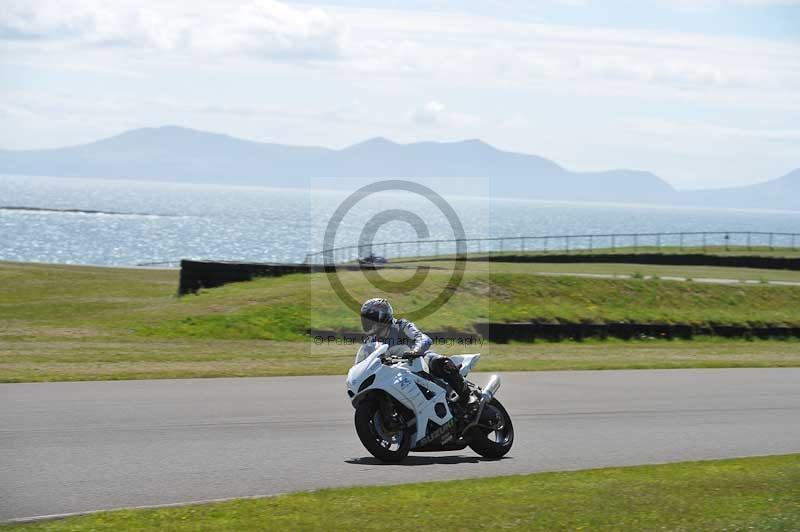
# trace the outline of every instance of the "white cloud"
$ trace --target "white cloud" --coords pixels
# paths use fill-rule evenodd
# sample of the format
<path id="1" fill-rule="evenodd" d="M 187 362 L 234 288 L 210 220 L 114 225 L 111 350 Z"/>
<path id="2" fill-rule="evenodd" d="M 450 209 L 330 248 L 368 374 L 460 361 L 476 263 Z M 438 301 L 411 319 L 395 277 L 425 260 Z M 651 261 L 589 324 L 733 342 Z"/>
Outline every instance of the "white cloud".
<path id="1" fill-rule="evenodd" d="M 499 86 L 558 93 L 629 94 L 656 99 L 690 96 L 700 100 L 747 100 L 748 105 L 784 105 L 800 88 L 800 72 L 797 68 L 800 46 L 793 42 L 652 30 L 606 28 L 505 20 L 471 15 L 355 9 L 336 11 L 347 20 L 353 34 L 353 51 L 344 68 L 368 77 L 415 79 L 425 82 L 446 83 L 452 86 L 491 87 Z M 765 92 L 775 93 L 766 98 Z"/>
<path id="2" fill-rule="evenodd" d="M 437 101 L 431 100 L 421 107 L 411 112 L 411 118 L 412 121 L 418 124 L 428 124 L 432 125 L 439 124 L 445 109 L 443 105 Z"/>
<path id="3" fill-rule="evenodd" d="M 9 119 L 13 119 L 26 120 L 36 115 L 31 110 L 19 105 L 9 105 L 0 103 L 0 115 Z"/>
<path id="4" fill-rule="evenodd" d="M 757 8 L 775 6 L 789 6 L 800 5 L 800 0 L 659 0 L 659 3 L 684 11 L 693 11 L 717 9 L 737 6 Z"/>
<path id="5" fill-rule="evenodd" d="M 4 4 L 4 8 L 0 13 L 0 35 L 7 38 L 53 38 L 89 36 L 93 39 L 102 36 L 101 27 L 107 35 L 118 29 L 120 24 L 112 10 L 105 9 L 99 2 L 85 2 L 72 1 L 58 2 L 54 0 L 27 1 L 23 0 L 9 0 Z"/>
<path id="6" fill-rule="evenodd" d="M 0 115 L 8 125 L 0 134 L 0 145 L 18 147 L 63 145 L 104 136 L 131 127 L 173 123 L 277 142 L 340 146 L 381 134 L 405 141 L 478 137 L 505 148 L 543 154 L 573 168 L 594 169 L 625 165 L 650 169 L 666 177 L 714 172 L 717 159 L 729 157 L 732 175 L 770 175 L 776 166 L 796 164 L 797 121 L 800 110 L 800 42 L 705 33 L 593 26 L 583 19 L 576 25 L 546 23 L 529 17 L 513 17 L 513 7 L 501 17 L 467 14 L 458 7 L 446 11 L 431 9 L 314 8 L 306 3 L 286 4 L 270 0 L 159 0 L 142 9 L 140 0 L 0 0 Z M 674 122 L 630 125 L 625 118 L 652 114 L 654 109 Z"/>
<path id="7" fill-rule="evenodd" d="M 151 9 L 130 9 L 121 4 L 114 4 L 101 0 L 8 0 L 0 14 L 0 36 L 9 39 L 25 39 L 48 40 L 71 39 L 90 44 L 129 44 L 166 50 L 173 49 L 179 45 L 188 27 L 184 19 L 171 20 Z"/>
<path id="8" fill-rule="evenodd" d="M 273 0 L 250 0 L 222 13 L 218 9 L 202 10 L 187 4 L 142 8 L 135 4 L 97 0 L 8 0 L 0 14 L 0 37 L 9 40 L 71 40 L 90 45 L 112 44 L 154 49 L 163 51 L 184 50 L 202 53 L 248 53 L 270 58 L 327 58 L 339 56 L 342 52 L 346 35 L 346 29 L 320 8 L 301 9 Z"/>
<path id="9" fill-rule="evenodd" d="M 390 10 L 296 7 L 273 0 L 245 0 L 230 3 L 172 0 L 146 10 L 129 0 L 8 0 L 0 14 L 0 38 L 16 39 L 16 47 L 42 48 L 41 41 L 69 40 L 85 44 L 128 44 L 132 49 L 170 51 L 192 55 L 191 66 L 215 56 L 301 62 L 311 60 L 336 60 L 338 72 L 351 76 L 404 77 L 471 85 L 543 86 L 560 92 L 564 87 L 595 91 L 614 90 L 618 84 L 711 95 L 710 89 L 753 90 L 757 99 L 765 89 L 800 90 L 800 71 L 796 68 L 800 47 L 794 43 L 660 31 L 560 25 L 499 19 L 465 14 Z M 145 59 L 153 63 L 170 61 L 165 53 Z M 772 0 L 737 0 L 765 3 Z M 699 0 L 694 6 L 715 0 Z"/>
<path id="10" fill-rule="evenodd" d="M 498 126 L 505 129 L 508 128 L 525 128 L 530 127 L 533 123 L 525 116 L 521 114 L 517 113 L 509 117 L 502 119 L 498 122 Z"/>
<path id="11" fill-rule="evenodd" d="M 464 126 L 476 124 L 480 121 L 476 116 L 470 114 L 451 112 L 447 110 L 443 104 L 435 100 L 430 100 L 422 106 L 411 111 L 408 115 L 411 122 L 418 125 L 429 126 Z"/>
<path id="12" fill-rule="evenodd" d="M 242 5 L 237 8 L 220 23 L 211 25 L 208 31 L 197 31 L 193 37 L 194 44 L 200 49 L 224 53 L 243 52 L 270 57 L 301 57 L 324 58 L 337 57 L 343 53 L 346 31 L 324 11 L 318 8 L 313 8 L 306 10 L 298 9 L 274 0 L 255 0 Z"/>
<path id="13" fill-rule="evenodd" d="M 569 7 L 584 7 L 589 4 L 589 0 L 554 0 L 554 3 L 557 4 Z"/>
<path id="14" fill-rule="evenodd" d="M 152 108 L 159 108 L 177 110 L 193 115 L 212 115 L 255 120 L 283 119 L 298 121 L 320 121 L 340 123 L 370 123 L 386 127 L 392 126 L 392 121 L 381 121 L 380 111 L 367 109 L 357 101 L 341 104 L 331 107 L 326 106 L 293 108 L 255 104 L 239 103 L 230 104 L 224 103 L 204 103 L 195 101 L 177 100 L 166 98 L 157 98 L 140 103 Z"/>
<path id="15" fill-rule="evenodd" d="M 725 126 L 701 121 L 680 121 L 660 119 L 644 119 L 632 121 L 629 126 L 633 132 L 680 138 L 719 139 L 733 140 L 738 139 L 748 139 L 760 141 L 800 142 L 800 129 L 755 129 Z"/>

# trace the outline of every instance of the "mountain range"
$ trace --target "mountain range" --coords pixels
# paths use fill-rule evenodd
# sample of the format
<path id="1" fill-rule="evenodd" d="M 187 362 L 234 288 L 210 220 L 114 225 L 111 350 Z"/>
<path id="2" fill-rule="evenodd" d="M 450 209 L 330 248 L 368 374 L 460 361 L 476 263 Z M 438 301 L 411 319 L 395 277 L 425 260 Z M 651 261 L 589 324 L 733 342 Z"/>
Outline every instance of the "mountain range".
<path id="1" fill-rule="evenodd" d="M 400 144 L 378 137 L 338 150 L 320 147 L 296 146 L 248 141 L 225 135 L 172 126 L 137 129 L 91 143 L 63 148 L 38 150 L 0 150 L 0 173 L 9 174 L 149 180 L 192 183 L 352 189 L 378 179 L 405 178 L 428 184 L 436 183 L 455 193 L 552 200 L 620 202 L 800 210 L 800 167 L 782 177 L 754 185 L 730 188 L 686 191 L 678 190 L 651 172 L 625 169 L 590 172 L 571 171 L 544 157 L 500 150 L 480 140 Z"/>

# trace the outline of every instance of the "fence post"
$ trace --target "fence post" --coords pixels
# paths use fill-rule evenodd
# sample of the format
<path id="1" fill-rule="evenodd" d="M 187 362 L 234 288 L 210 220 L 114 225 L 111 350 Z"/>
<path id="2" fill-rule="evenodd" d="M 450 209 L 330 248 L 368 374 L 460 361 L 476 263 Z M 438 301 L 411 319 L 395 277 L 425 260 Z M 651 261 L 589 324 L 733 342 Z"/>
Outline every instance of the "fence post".
<path id="1" fill-rule="evenodd" d="M 751 251 L 751 232 L 747 232 L 746 238 L 747 242 L 747 250 L 750 251 Z"/>
<path id="2" fill-rule="evenodd" d="M 729 241 L 730 237 L 728 233 L 726 233 L 724 237 L 725 243 L 725 250 L 728 251 L 729 251 Z"/>
<path id="3" fill-rule="evenodd" d="M 612 252 L 615 251 L 616 247 L 615 245 L 616 235 L 611 235 L 611 248 Z"/>
<path id="4" fill-rule="evenodd" d="M 773 234 L 771 231 L 769 234 L 769 249 L 772 250 L 773 250 Z"/>
<path id="5" fill-rule="evenodd" d="M 570 236 L 566 236 L 565 240 L 565 244 L 566 252 L 568 255 L 570 252 Z"/>
<path id="6" fill-rule="evenodd" d="M 658 233 L 657 236 L 657 242 L 656 246 L 660 251 L 661 245 L 661 233 Z"/>
<path id="7" fill-rule="evenodd" d="M 591 234 L 589 237 L 589 252 L 591 253 L 593 250 L 593 237 Z"/>

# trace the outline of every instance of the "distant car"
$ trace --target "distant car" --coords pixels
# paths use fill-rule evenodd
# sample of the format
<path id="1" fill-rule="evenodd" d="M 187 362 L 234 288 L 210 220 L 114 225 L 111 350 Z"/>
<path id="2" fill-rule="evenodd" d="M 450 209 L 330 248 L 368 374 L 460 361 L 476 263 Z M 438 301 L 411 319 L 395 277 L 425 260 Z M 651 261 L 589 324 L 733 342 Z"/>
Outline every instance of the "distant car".
<path id="1" fill-rule="evenodd" d="M 371 255 L 364 257 L 358 259 L 359 264 L 366 265 L 387 264 L 388 260 L 384 257 L 371 254 Z"/>

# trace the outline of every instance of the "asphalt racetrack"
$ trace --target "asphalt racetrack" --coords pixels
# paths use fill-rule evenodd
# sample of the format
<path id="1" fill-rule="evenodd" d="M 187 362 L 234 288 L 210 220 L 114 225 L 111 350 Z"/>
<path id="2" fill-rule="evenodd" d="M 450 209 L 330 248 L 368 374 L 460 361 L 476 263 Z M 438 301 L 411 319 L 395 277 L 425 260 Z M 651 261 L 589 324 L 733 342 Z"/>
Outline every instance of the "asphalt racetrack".
<path id="1" fill-rule="evenodd" d="M 498 396 L 512 414 L 517 438 L 508 459 L 486 462 L 467 449 L 461 452 L 412 454 L 402 465 L 383 465 L 372 459 L 359 443 L 353 427 L 353 411 L 345 394 L 344 377 L 312 377 L 13 384 L 0 384 L 0 520 L 136 506 L 170 504 L 340 486 L 397 483 L 609 466 L 800 452 L 800 369 L 706 369 L 690 370 L 506 373 Z M 481 385 L 488 376 L 478 374 L 472 378 Z"/>

